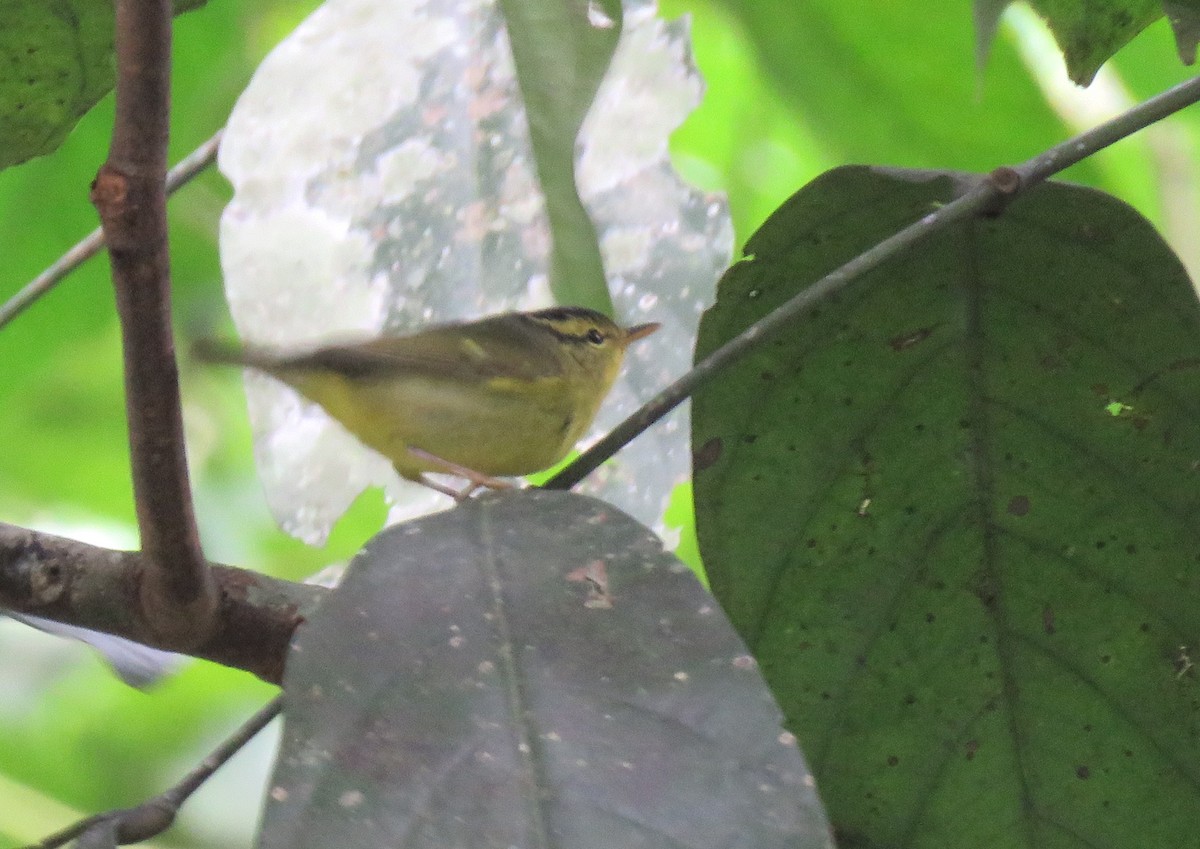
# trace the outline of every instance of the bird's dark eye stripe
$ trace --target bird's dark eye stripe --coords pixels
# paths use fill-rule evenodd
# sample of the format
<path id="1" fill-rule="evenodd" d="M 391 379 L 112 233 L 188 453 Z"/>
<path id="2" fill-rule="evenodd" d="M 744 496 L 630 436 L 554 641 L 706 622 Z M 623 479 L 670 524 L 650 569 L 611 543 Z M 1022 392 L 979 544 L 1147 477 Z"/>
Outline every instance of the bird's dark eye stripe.
<path id="1" fill-rule="evenodd" d="M 582 325 L 588 329 L 579 328 L 580 320 L 608 321 L 603 315 L 585 308 L 551 308 L 519 315 L 522 320 L 534 323 L 550 333 L 561 342 L 568 344 L 585 344 L 598 346 L 604 344 L 608 338 L 601 327 Z M 562 326 L 572 326 L 576 332 L 564 332 Z"/>
<path id="2" fill-rule="evenodd" d="M 604 340 L 603 334 L 595 328 L 590 329 L 587 333 L 564 333 L 552 324 L 541 324 L 541 326 L 561 342 L 569 344 L 602 344 Z"/>

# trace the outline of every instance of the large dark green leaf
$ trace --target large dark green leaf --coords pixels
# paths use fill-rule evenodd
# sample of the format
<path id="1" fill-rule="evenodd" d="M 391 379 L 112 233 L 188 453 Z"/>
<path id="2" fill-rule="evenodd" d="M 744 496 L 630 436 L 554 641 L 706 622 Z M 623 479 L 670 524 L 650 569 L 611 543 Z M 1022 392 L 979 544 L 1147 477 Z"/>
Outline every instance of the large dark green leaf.
<path id="1" fill-rule="evenodd" d="M 1097 191 L 1049 183 L 1022 197 L 998 218 L 974 221 L 929 240 L 820 306 L 695 399 L 697 532 L 713 589 L 755 654 L 808 755 L 836 830 L 851 845 L 902 847 L 1129 847 L 1189 845 L 1200 800 L 1200 681 L 1192 664 L 1200 652 L 1200 326 L 1195 296 L 1182 267 L 1146 222 L 1123 204 Z M 954 197 L 954 176 L 845 168 L 826 174 L 795 196 L 749 241 L 746 260 L 731 268 L 702 327 L 698 357 L 856 253 Z"/>
<path id="2" fill-rule="evenodd" d="M 527 491 L 486 497 L 380 534 L 352 565 L 342 586 L 299 632 L 285 678 L 286 715 L 282 749 L 267 807 L 261 845 L 265 847 L 724 847 L 826 847 L 829 833 L 802 757 L 743 645 L 689 570 L 668 554 L 650 531 L 602 502 L 565 493 Z"/>

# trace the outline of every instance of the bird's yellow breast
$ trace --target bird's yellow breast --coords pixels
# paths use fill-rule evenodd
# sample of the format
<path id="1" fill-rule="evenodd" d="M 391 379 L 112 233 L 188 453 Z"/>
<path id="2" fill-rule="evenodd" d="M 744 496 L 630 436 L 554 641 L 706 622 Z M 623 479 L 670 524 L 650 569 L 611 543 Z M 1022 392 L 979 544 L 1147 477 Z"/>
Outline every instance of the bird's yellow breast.
<path id="1" fill-rule="evenodd" d="M 598 402 L 581 406 L 560 377 L 549 377 L 528 381 L 497 377 L 473 386 L 422 376 L 394 376 L 375 381 L 350 380 L 334 373 L 313 373 L 302 375 L 280 375 L 308 398 L 317 403 L 367 445 L 388 457 L 400 473 L 411 478 L 439 469 L 411 455 L 409 447 L 488 475 L 508 476 L 528 474 L 554 465 L 566 455 L 593 419 Z"/>

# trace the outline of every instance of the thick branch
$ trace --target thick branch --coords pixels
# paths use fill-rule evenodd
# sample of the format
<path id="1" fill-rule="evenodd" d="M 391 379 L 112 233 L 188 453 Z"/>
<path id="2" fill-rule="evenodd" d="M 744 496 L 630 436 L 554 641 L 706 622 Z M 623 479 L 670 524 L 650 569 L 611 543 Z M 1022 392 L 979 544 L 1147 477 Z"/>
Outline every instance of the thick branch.
<path id="1" fill-rule="evenodd" d="M 170 80 L 171 8 L 170 0 L 118 0 L 116 7 L 116 120 L 109 156 L 93 182 L 92 199 L 99 213 L 112 264 L 117 304 L 123 332 L 127 417 L 129 425 L 133 481 L 144 562 L 138 593 L 155 643 L 186 651 L 208 641 L 217 599 L 216 587 L 202 553 L 194 519 L 184 451 L 179 385 L 170 322 L 170 287 L 165 186 Z"/>
<path id="2" fill-rule="evenodd" d="M 138 591 L 149 563 L 142 553 L 110 550 L 0 522 L 0 607 L 122 636 L 157 648 L 174 649 L 145 619 Z M 295 627 L 317 606 L 327 589 L 294 583 L 231 567 L 214 565 L 210 570 L 215 579 L 217 595 L 213 625 L 205 639 L 186 653 L 254 673 L 268 682 L 280 683 L 288 644 Z"/>

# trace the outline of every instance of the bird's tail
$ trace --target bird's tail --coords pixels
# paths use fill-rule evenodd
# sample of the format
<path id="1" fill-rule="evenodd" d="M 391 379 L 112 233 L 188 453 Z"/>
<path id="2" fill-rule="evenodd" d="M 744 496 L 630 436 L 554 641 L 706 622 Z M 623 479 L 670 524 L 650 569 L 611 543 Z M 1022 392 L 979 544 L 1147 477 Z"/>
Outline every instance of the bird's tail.
<path id="1" fill-rule="evenodd" d="M 265 370 L 275 364 L 276 358 L 266 351 L 253 348 L 245 348 L 234 343 L 213 339 L 199 339 L 193 346 L 191 350 L 192 357 L 199 361 L 212 364 L 235 365 Z"/>

